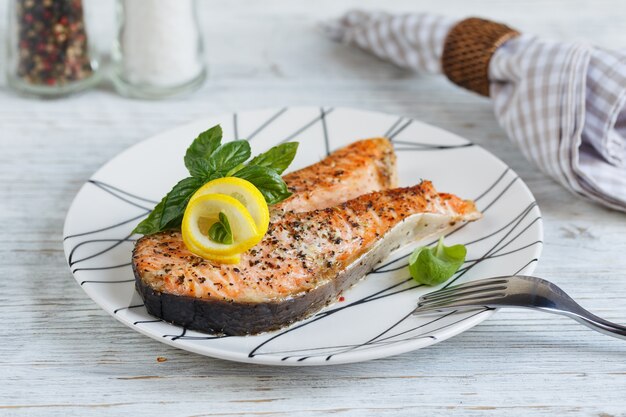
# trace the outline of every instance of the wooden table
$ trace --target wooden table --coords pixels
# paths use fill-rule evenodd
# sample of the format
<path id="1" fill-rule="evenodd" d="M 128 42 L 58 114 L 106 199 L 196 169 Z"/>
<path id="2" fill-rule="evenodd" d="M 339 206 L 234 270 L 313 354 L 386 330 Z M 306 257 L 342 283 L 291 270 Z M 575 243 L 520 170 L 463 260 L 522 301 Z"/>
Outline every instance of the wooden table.
<path id="1" fill-rule="evenodd" d="M 109 86 L 58 102 L 20 98 L 5 90 L 0 92 L 0 325 L 0 416 L 133 415 L 305 416 L 314 415 L 353 416 L 473 415 L 512 416 L 545 415 L 626 416 L 626 343 L 594 333 L 568 319 L 522 311 L 503 311 L 470 331 L 433 347 L 391 358 L 343 366 L 308 368 L 265 367 L 225 362 L 170 348 L 126 328 L 96 306 L 74 281 L 64 259 L 61 238 L 63 220 L 74 194 L 96 169 L 125 148 L 159 132 L 206 115 L 260 107 L 294 105 L 352 106 L 406 115 L 451 130 L 489 149 L 518 172 L 536 196 L 545 220 L 545 248 L 536 273 L 555 281 L 591 310 L 610 320 L 626 322 L 626 216 L 575 198 L 524 160 L 496 123 L 489 101 L 452 87 L 444 78 L 410 74 L 355 50 L 327 41 L 315 31 L 316 22 L 358 4 L 348 0 L 318 0 L 314 2 L 218 0 L 201 2 L 211 77 L 202 89 L 190 97 L 152 103 L 118 97 Z M 624 47 L 626 8 L 622 0 L 575 1 L 563 0 L 444 2 L 370 0 L 358 3 L 363 7 L 439 12 L 455 16 L 478 15 L 499 19 L 523 30 L 562 39 L 585 39 L 606 47 Z M 106 47 L 112 37 L 112 2 L 99 2 L 99 47 Z"/>

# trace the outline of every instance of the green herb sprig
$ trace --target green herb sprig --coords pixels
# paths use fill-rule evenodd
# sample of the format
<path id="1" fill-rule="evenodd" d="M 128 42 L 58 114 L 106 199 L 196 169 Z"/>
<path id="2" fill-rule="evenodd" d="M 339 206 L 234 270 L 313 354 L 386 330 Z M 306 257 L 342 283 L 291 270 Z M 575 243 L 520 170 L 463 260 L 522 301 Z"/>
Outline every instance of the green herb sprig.
<path id="1" fill-rule="evenodd" d="M 415 250 L 409 257 L 409 270 L 411 275 L 417 282 L 427 285 L 436 285 L 444 282 L 453 276 L 463 264 L 465 260 L 467 251 L 464 245 L 459 244 L 445 247 L 442 236 L 434 248 L 426 247 L 422 247 Z"/>
<path id="2" fill-rule="evenodd" d="M 288 142 L 276 146 L 246 162 L 251 156 L 250 144 L 245 140 L 237 140 L 222 144 L 222 130 L 220 125 L 217 125 L 199 134 L 186 151 L 184 162 L 191 176 L 179 181 L 155 207 L 148 217 L 136 226 L 133 233 L 146 235 L 180 227 L 184 212 L 190 198 L 198 189 L 211 180 L 228 176 L 234 176 L 247 180 L 257 187 L 269 206 L 288 198 L 291 194 L 280 175 L 294 159 L 298 146 L 298 142 Z"/>
<path id="3" fill-rule="evenodd" d="M 217 243 L 226 244 L 233 244 L 233 237 L 229 222 L 227 217 L 224 213 L 220 212 L 218 221 L 209 228 L 208 235 L 211 240 Z"/>

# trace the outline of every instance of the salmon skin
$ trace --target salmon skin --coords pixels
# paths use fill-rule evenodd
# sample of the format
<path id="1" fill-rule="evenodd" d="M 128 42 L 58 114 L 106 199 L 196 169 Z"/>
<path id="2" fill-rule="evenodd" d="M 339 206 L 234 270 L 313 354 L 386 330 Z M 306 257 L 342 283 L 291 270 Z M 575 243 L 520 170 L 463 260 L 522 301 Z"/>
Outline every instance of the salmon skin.
<path id="1" fill-rule="evenodd" d="M 288 212 L 272 223 L 262 242 L 243 255 L 238 265 L 217 264 L 196 256 L 186 249 L 179 232 L 173 231 L 143 237 L 137 243 L 132 256 L 137 288 L 150 313 L 167 321 L 197 330 L 232 335 L 253 334 L 280 328 L 307 317 L 337 298 L 339 294 L 358 281 L 393 250 L 406 244 L 442 233 L 481 216 L 472 202 L 462 200 L 454 195 L 437 192 L 428 180 L 416 186 L 373 192 L 332 207 L 305 212 Z"/>
<path id="2" fill-rule="evenodd" d="M 354 198 L 367 193 L 397 187 L 396 158 L 391 142 L 385 138 L 374 138 L 357 141 L 334 152 L 319 162 L 300 170 L 288 174 L 283 177 L 289 189 L 293 193 L 291 197 L 271 208 L 273 220 L 288 212 L 302 212 L 329 207 Z"/>

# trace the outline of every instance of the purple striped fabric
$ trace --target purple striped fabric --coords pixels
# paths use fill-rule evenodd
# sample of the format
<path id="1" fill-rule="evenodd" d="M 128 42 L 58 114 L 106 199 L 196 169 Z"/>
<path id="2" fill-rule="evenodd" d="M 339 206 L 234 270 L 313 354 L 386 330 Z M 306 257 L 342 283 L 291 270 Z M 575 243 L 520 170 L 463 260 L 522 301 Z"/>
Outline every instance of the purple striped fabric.
<path id="1" fill-rule="evenodd" d="M 489 68 L 490 90 L 496 117 L 512 141 L 518 145 L 525 156 L 544 172 L 572 192 L 618 210 L 626 211 L 626 52 L 610 51 L 579 43 L 550 42 L 531 36 L 523 35 L 505 43 L 493 55 Z M 357 11 L 349 12 L 339 19 L 327 22 L 321 25 L 329 37 L 337 41 L 355 45 L 401 67 L 429 73 L 441 73 L 441 56 L 446 35 L 456 21 L 428 14 L 392 15 L 380 12 Z"/>

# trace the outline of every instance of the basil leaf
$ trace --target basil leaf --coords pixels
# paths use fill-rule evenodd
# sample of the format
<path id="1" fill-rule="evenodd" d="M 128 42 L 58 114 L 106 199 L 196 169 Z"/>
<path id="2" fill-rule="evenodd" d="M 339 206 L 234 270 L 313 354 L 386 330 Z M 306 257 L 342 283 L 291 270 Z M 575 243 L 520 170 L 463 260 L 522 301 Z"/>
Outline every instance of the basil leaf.
<path id="1" fill-rule="evenodd" d="M 140 234 L 147 235 L 155 233 L 161 231 L 160 224 L 161 219 L 162 215 L 165 198 L 165 196 L 155 207 L 150 214 L 135 227 L 132 232 L 134 234 Z"/>
<path id="2" fill-rule="evenodd" d="M 206 159 L 196 159 L 192 164 L 193 169 L 188 170 L 193 174 L 191 177 L 208 179 L 211 176 L 216 173 L 211 167 Z M 221 177 L 222 175 L 217 176 Z"/>
<path id="3" fill-rule="evenodd" d="M 244 140 L 239 140 L 226 143 L 216 149 L 207 160 L 209 170 L 212 172 L 221 172 L 223 175 L 240 164 L 246 161 L 250 156 L 251 152 L 249 143 Z"/>
<path id="4" fill-rule="evenodd" d="M 162 202 L 163 204 L 163 208 L 159 225 L 161 231 L 167 228 L 176 227 L 180 225 L 187 204 L 192 195 L 206 182 L 204 178 L 189 177 L 178 182 L 166 196 Z"/>
<path id="5" fill-rule="evenodd" d="M 263 166 L 266 167 L 271 168 L 280 174 L 291 164 L 296 154 L 299 143 L 297 142 L 288 142 L 273 147 L 267 151 L 254 157 L 248 164 L 249 165 Z"/>
<path id="6" fill-rule="evenodd" d="M 252 159 L 247 165 L 246 161 L 250 158 L 250 145 L 244 139 L 221 144 L 223 132 L 219 124 L 198 135 L 186 151 L 184 162 L 191 176 L 180 181 L 172 189 L 155 207 L 149 215 L 134 228 L 133 233 L 148 235 L 172 228 L 179 228 L 190 197 L 206 182 L 226 176 L 234 176 L 248 180 L 259 189 L 268 204 L 275 204 L 289 197 L 291 193 L 280 175 L 294 159 L 298 146 L 298 142 L 290 142 L 278 145 Z M 219 222 L 220 226 L 215 226 L 215 232 L 227 239 L 225 223 L 229 227 L 227 218 L 224 222 Z"/>
<path id="7" fill-rule="evenodd" d="M 268 205 L 273 205 L 289 197 L 291 193 L 288 189 L 286 184 L 277 172 L 273 169 L 261 166 L 253 166 L 249 165 L 234 173 L 233 175 L 251 182 L 255 186 L 256 186 L 263 195 Z"/>
<path id="8" fill-rule="evenodd" d="M 467 251 L 464 245 L 445 246 L 443 243 L 443 237 L 441 237 L 438 242 L 435 248 L 423 247 L 416 249 L 409 258 L 409 270 L 413 278 L 418 282 L 427 285 L 436 285 L 444 282 L 454 275 L 462 265 L 464 263 Z"/>
<path id="9" fill-rule="evenodd" d="M 224 213 L 220 212 L 219 215 L 219 221 L 213 224 L 209 229 L 208 234 L 210 239 L 217 243 L 226 244 L 233 244 L 233 237 L 229 222 L 227 217 Z"/>
<path id="10" fill-rule="evenodd" d="M 222 130 L 220 125 L 217 125 L 204 132 L 200 133 L 188 148 L 184 157 L 184 162 L 191 175 L 196 177 L 207 176 L 208 168 L 206 164 L 207 159 L 220 145 L 222 137 Z"/>
<path id="11" fill-rule="evenodd" d="M 245 163 L 241 163 L 227 172 L 224 176 L 227 177 L 233 176 L 235 172 L 239 171 L 240 170 L 247 165 Z"/>

